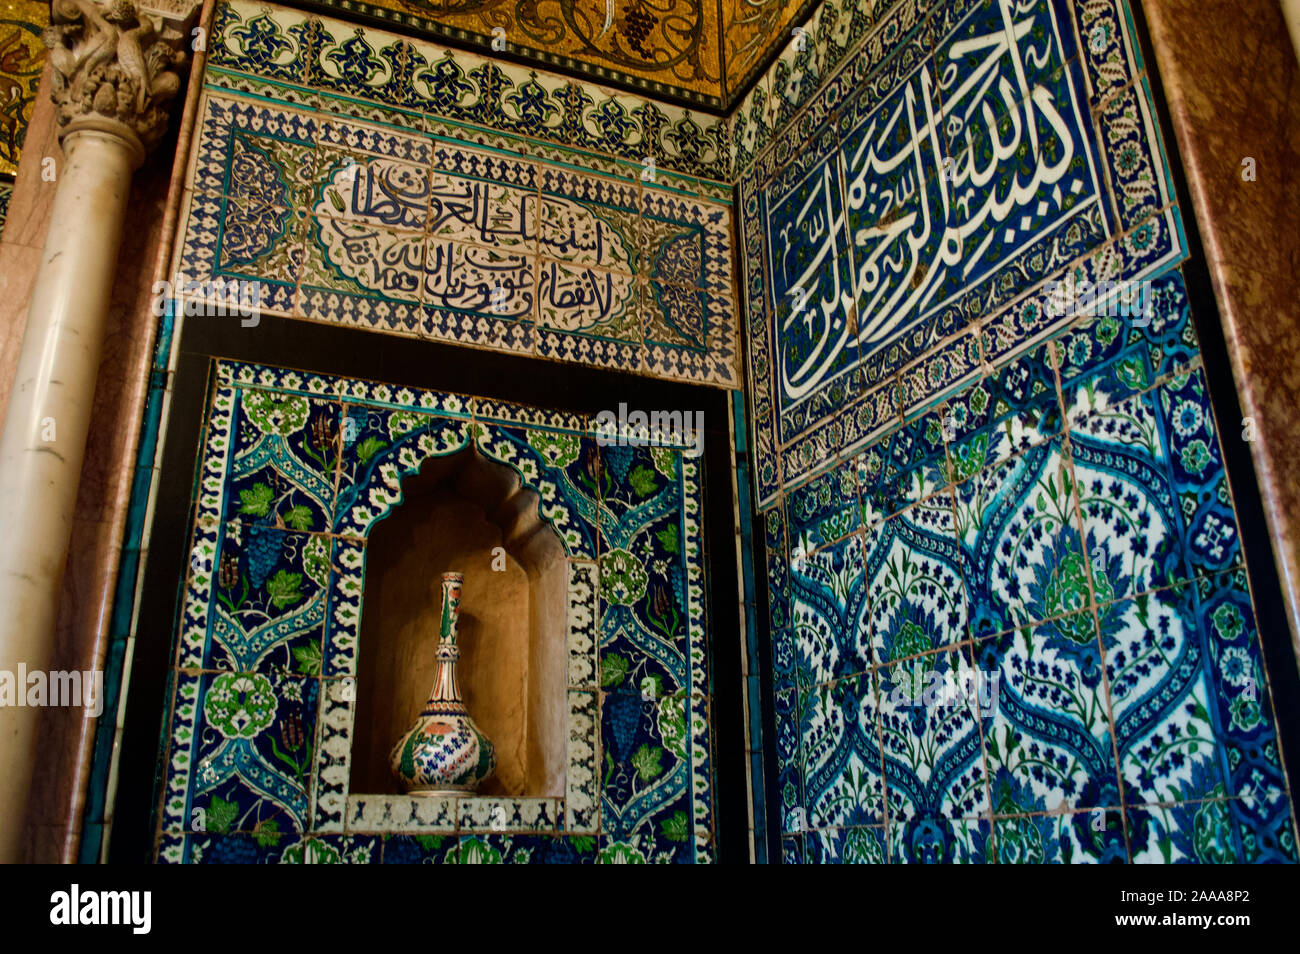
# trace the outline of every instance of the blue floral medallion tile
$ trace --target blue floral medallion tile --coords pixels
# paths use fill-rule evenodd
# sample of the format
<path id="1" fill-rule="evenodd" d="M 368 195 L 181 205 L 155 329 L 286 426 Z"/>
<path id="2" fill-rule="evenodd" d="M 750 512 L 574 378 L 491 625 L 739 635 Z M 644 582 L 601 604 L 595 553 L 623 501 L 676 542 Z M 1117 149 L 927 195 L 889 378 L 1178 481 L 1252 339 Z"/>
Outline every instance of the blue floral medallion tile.
<path id="1" fill-rule="evenodd" d="M 1119 605 L 1107 665 L 1120 758 L 1128 803 L 1175 805 L 1227 798 L 1236 800 L 1229 838 L 1234 856 L 1251 861 L 1272 851 L 1295 857 L 1295 836 L 1279 760 L 1277 738 L 1248 597 L 1238 574 L 1230 572 L 1205 580 L 1202 594 L 1191 584 L 1140 596 Z M 1170 839 L 1179 822 L 1178 813 L 1156 812 L 1151 816 Z"/>
<path id="2" fill-rule="evenodd" d="M 952 498 L 945 493 L 866 531 L 865 563 L 867 590 L 871 595 L 870 621 L 872 662 L 883 664 L 958 643 L 967 637 L 968 601 L 960 568 L 962 559 L 955 533 Z"/>
<path id="3" fill-rule="evenodd" d="M 1093 590 L 1099 605 L 1139 592 L 1183 581 L 1187 576 L 1178 544 L 1179 517 L 1151 398 L 1140 395 L 1100 409 L 1083 420 L 1071 432 L 1071 450 L 1086 549 L 1091 564 Z"/>
<path id="4" fill-rule="evenodd" d="M 811 685 L 865 670 L 870 664 L 867 578 L 864 574 L 862 537 L 855 535 L 795 561 L 791 565 L 792 596 L 791 607 L 797 678 L 802 685 Z"/>
<path id="5" fill-rule="evenodd" d="M 1058 398 L 1052 346 L 1047 344 L 1009 362 L 962 392 L 950 402 L 952 420 L 949 425 L 953 436 L 951 451 L 953 481 L 962 481 L 982 469 L 996 466 L 1016 454 L 1045 442 L 1060 432 L 1062 424 Z"/>
<path id="6" fill-rule="evenodd" d="M 1092 612 L 1084 612 L 990 638 L 975 644 L 971 652 L 978 675 L 976 702 L 984 714 L 984 746 L 992 787 L 994 816 L 1120 806 L 1120 798 L 1107 697 L 1102 677 L 1100 645 Z"/>
<path id="7" fill-rule="evenodd" d="M 820 864 L 885 864 L 888 858 L 885 829 L 881 826 L 821 829 L 808 834 L 806 838 L 810 853 L 809 863 Z"/>
<path id="8" fill-rule="evenodd" d="M 988 862 L 1004 864 L 1122 864 L 1128 861 L 1124 822 L 1120 809 L 1100 809 L 1062 814 L 1024 814 L 995 817 L 991 826 L 992 837 L 982 845 Z M 1003 778 L 994 782 L 993 796 L 996 813 L 999 802 L 1007 806 L 1027 804 L 1031 799 L 1009 779 Z"/>
<path id="9" fill-rule="evenodd" d="M 946 406 L 941 405 L 892 431 L 864 453 L 860 459 L 861 494 L 864 506 L 884 517 L 892 516 L 901 510 L 932 495 L 948 482 L 944 432 L 948 415 Z"/>
<path id="10" fill-rule="evenodd" d="M 1148 283 L 1135 283 L 1110 291 L 1088 289 L 1096 295 L 1090 308 L 1085 301 L 1083 311 L 1097 312 L 1072 328 L 1057 341 L 1062 392 L 1067 420 L 1072 427 L 1086 416 L 1149 388 L 1166 375 L 1189 368 L 1199 357 L 1199 347 L 1191 321 L 1188 300 L 1181 272 L 1176 269 Z"/>
<path id="11" fill-rule="evenodd" d="M 967 818 L 950 818 L 939 815 L 917 816 L 909 818 L 905 823 L 891 825 L 889 833 L 892 864 L 982 864 L 991 862 L 988 851 L 990 824 L 987 819 Z"/>
<path id="12" fill-rule="evenodd" d="M 970 667 L 955 648 L 897 662 L 878 671 L 879 721 L 891 833 L 918 820 L 922 827 L 929 821 L 944 829 L 947 819 L 971 819 L 988 814 L 989 802 L 975 701 L 966 690 Z"/>
<path id="13" fill-rule="evenodd" d="M 881 824 L 884 820 L 885 801 L 879 740 L 877 736 L 877 704 L 870 674 L 862 674 L 831 683 L 814 686 L 806 693 L 803 714 L 803 781 L 807 828 L 818 829 Z"/>
<path id="14" fill-rule="evenodd" d="M 1075 612 L 1087 606 L 1090 598 L 1090 577 L 1077 526 L 1073 483 L 1062 452 L 1062 443 L 1058 438 L 979 474 L 977 478 L 958 486 L 956 493 L 957 529 L 963 556 L 962 572 L 970 594 L 969 618 L 972 636 L 988 635 L 1032 621 Z"/>

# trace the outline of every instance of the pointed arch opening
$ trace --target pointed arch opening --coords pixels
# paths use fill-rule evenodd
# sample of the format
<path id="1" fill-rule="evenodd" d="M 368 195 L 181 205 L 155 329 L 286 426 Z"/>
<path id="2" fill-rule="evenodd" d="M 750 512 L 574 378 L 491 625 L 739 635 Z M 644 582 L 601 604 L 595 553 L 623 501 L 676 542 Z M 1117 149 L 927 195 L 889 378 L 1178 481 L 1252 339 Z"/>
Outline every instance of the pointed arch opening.
<path id="1" fill-rule="evenodd" d="M 382 794 L 400 791 L 388 767 L 388 752 L 419 712 L 433 681 L 440 606 L 439 580 L 444 571 L 460 571 L 465 577 L 461 603 L 459 683 L 471 715 L 497 748 L 497 770 L 480 791 L 484 795 L 563 796 L 565 772 L 567 556 L 560 536 L 538 510 L 539 498 L 510 467 L 491 461 L 472 445 L 456 453 L 426 460 L 418 473 L 402 480 L 402 502 L 372 528 L 366 545 L 350 787 L 353 792 Z"/>

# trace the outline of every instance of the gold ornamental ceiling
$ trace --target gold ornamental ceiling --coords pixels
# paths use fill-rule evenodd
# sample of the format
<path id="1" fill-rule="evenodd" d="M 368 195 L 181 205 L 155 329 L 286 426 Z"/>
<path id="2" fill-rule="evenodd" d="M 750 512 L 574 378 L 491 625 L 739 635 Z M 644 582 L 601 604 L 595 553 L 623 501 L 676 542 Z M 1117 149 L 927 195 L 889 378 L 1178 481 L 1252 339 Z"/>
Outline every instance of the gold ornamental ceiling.
<path id="1" fill-rule="evenodd" d="M 295 5 L 381 22 L 417 35 L 491 50 L 494 36 L 508 44 L 498 55 L 673 101 L 723 113 L 742 98 L 754 78 L 789 40 L 791 28 L 811 7 L 811 0 L 306 0 Z"/>
<path id="2" fill-rule="evenodd" d="M 30 119 L 45 58 L 45 49 L 41 40 L 42 30 L 49 24 L 49 6 L 47 0 L 0 0 L 0 177 L 16 174 L 23 139 Z"/>

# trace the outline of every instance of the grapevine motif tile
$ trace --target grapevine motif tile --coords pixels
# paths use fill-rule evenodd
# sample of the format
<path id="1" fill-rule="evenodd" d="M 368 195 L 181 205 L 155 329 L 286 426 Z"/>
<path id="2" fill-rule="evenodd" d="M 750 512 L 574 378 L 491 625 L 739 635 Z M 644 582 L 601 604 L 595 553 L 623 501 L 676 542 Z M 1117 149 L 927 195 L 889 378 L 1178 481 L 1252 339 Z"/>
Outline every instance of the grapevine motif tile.
<path id="1" fill-rule="evenodd" d="M 219 361 L 206 430 L 192 562 L 188 570 L 158 855 L 162 861 L 389 862 L 435 861 L 445 863 L 621 861 L 706 862 L 713 859 L 712 774 L 698 466 L 676 449 L 598 445 L 585 418 L 446 394 Z M 566 764 L 563 796 L 464 797 L 434 801 L 348 791 L 367 537 L 372 527 L 401 504 L 401 483 L 427 460 L 465 450 L 472 444 L 489 460 L 511 469 L 538 498 L 539 513 L 552 525 L 568 556 L 567 664 Z"/>
<path id="2" fill-rule="evenodd" d="M 338 466 L 337 441 L 340 426 L 338 405 L 303 396 L 251 391 L 241 393 L 235 433 L 234 453 L 226 477 L 227 495 L 223 518 L 228 521 L 237 520 L 253 525 L 286 527 L 298 531 L 326 531 L 334 502 L 334 475 Z"/>
<path id="3" fill-rule="evenodd" d="M 208 650 L 204 668 L 240 671 L 278 670 L 316 676 L 321 672 L 329 579 L 332 568 L 332 541 L 326 535 L 302 534 L 257 524 L 244 525 L 237 521 L 225 525 L 221 539 L 221 555 L 214 574 Z"/>
<path id="4" fill-rule="evenodd" d="M 200 811 L 207 832 L 245 831 L 260 842 L 274 844 L 280 833 L 307 829 L 308 791 L 311 785 L 315 731 L 317 682 L 310 678 L 237 672 L 202 676 L 200 680 L 199 704 L 201 712 L 194 751 L 195 765 L 189 812 Z"/>

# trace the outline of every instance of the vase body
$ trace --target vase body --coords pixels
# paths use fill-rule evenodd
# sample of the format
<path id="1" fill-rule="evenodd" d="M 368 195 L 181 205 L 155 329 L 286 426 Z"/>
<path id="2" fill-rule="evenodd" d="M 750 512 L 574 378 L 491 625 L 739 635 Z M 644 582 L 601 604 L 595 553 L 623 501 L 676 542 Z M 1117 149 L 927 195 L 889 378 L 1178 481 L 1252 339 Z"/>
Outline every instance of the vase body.
<path id="1" fill-rule="evenodd" d="M 449 572 L 442 575 L 442 604 L 437 652 L 437 668 L 433 688 L 415 724 L 396 744 L 390 756 L 392 770 L 407 793 L 428 795 L 473 793 L 491 775 L 495 767 L 494 746 L 472 720 L 461 698 L 456 676 L 459 603 L 463 578 L 462 574 Z"/>

